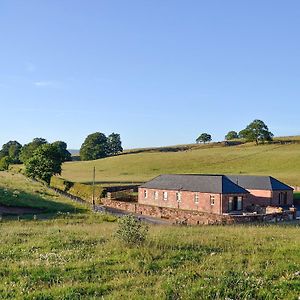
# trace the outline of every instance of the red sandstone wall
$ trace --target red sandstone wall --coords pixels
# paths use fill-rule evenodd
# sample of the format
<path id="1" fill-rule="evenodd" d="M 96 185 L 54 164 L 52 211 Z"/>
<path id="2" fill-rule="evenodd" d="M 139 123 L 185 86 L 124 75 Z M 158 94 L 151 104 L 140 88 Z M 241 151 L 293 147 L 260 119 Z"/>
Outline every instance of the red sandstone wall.
<path id="1" fill-rule="evenodd" d="M 195 203 L 194 192 L 186 191 L 181 191 L 181 201 L 177 203 L 176 196 L 177 191 L 171 190 L 157 190 L 151 189 L 139 188 L 138 201 L 140 204 L 151 205 L 155 206 L 181 209 L 186 210 L 192 210 L 211 213 L 218 214 L 222 214 L 221 196 L 220 194 L 202 193 L 198 193 L 199 197 L 199 203 Z M 163 200 L 163 192 L 168 192 L 168 200 Z M 211 205 L 210 200 L 212 194 L 215 198 L 214 205 Z M 155 199 L 154 194 L 155 191 L 158 191 L 158 199 Z M 144 198 L 144 191 L 147 190 L 147 199 Z"/>
<path id="2" fill-rule="evenodd" d="M 255 205 L 266 206 L 272 205 L 274 206 L 283 205 L 283 197 L 282 199 L 282 203 L 279 203 L 279 194 L 280 192 L 284 193 L 287 192 L 287 205 L 292 205 L 293 203 L 293 191 L 279 191 L 259 190 L 249 190 L 252 196 L 251 202 Z"/>
<path id="3" fill-rule="evenodd" d="M 295 213 L 294 211 L 279 213 L 275 213 L 267 215 L 250 215 L 246 216 L 222 215 L 208 213 L 196 211 L 180 210 L 172 208 L 160 207 L 156 206 L 146 205 L 135 203 L 131 203 L 107 199 L 107 198 L 102 199 L 102 204 L 106 206 L 124 210 L 131 212 L 134 212 L 139 214 L 168 219 L 176 223 L 191 224 L 189 225 L 200 224 L 231 224 L 238 223 L 261 222 L 270 222 L 285 221 L 290 220 L 294 217 Z"/>
<path id="4" fill-rule="evenodd" d="M 284 205 L 283 197 L 281 200 L 281 203 L 279 203 L 279 193 L 282 192 L 284 194 L 286 192 L 287 192 L 287 204 L 285 205 L 292 205 L 293 203 L 293 191 L 278 191 L 273 191 L 272 198 L 272 205 Z"/>

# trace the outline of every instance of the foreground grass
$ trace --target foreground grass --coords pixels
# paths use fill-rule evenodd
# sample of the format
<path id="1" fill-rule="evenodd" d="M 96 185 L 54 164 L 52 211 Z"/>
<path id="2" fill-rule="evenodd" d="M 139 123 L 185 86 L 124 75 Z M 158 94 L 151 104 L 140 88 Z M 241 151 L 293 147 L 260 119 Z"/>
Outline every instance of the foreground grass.
<path id="1" fill-rule="evenodd" d="M 92 172 L 94 165 L 96 168 L 96 181 L 103 182 L 141 182 L 146 181 L 162 173 L 213 173 L 236 174 L 271 175 L 291 185 L 300 186 L 300 179 L 299 175 L 300 163 L 300 144 L 275 144 L 254 146 L 254 144 L 243 144 L 245 145 L 227 147 L 221 146 L 208 146 L 192 149 L 187 151 L 171 152 L 148 152 L 133 154 L 128 154 L 87 162 L 68 162 L 63 165 L 62 177 L 72 181 L 83 182 L 90 182 L 92 179 Z"/>
<path id="2" fill-rule="evenodd" d="M 77 204 L 73 203 L 69 200 L 54 193 L 53 191 L 39 183 L 31 180 L 20 174 L 14 174 L 7 172 L 0 172 L 0 205 L 11 207 L 23 207 L 27 208 L 40 209 L 42 213 L 69 212 L 81 212 L 86 211 L 86 208 Z"/>
<path id="3" fill-rule="evenodd" d="M 150 235 L 145 245 L 139 248 L 128 248 L 115 239 L 113 235 L 118 224 L 105 222 L 106 216 L 87 214 L 43 221 L 1 221 L 0 226 L 1 237 L 0 252 L 0 299 L 98 299 L 102 297 L 106 299 L 269 299 L 298 299 L 300 292 L 300 243 L 299 226 L 233 226 L 215 227 L 211 226 L 197 227 L 170 227 L 150 226 Z"/>

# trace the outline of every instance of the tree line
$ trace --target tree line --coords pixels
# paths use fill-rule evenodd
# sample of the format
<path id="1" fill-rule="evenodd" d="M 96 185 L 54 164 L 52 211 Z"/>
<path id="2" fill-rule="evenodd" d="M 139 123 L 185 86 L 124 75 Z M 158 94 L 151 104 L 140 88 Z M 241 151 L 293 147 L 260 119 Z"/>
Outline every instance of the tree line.
<path id="1" fill-rule="evenodd" d="M 49 184 L 52 176 L 61 174 L 61 167 L 63 162 L 71 161 L 72 159 L 71 153 L 67 149 L 67 144 L 62 141 L 57 141 L 50 144 L 45 138 L 34 138 L 31 142 L 22 146 L 18 141 L 10 141 L 3 145 L 0 151 L 0 170 L 8 170 L 10 164 L 19 164 L 23 163 L 25 167 L 25 175 L 31 178 L 41 180 Z M 81 160 L 92 160 L 102 158 L 109 156 L 115 155 L 123 151 L 120 135 L 115 133 L 110 134 L 107 138 L 103 133 L 97 132 L 87 136 L 80 149 L 80 156 Z"/>
<path id="2" fill-rule="evenodd" d="M 272 132 L 270 132 L 267 125 L 261 120 L 256 119 L 239 132 L 233 130 L 228 132 L 225 137 L 225 140 L 228 141 L 238 139 L 243 139 L 248 142 L 255 142 L 257 146 L 260 142 L 263 143 L 267 141 L 272 141 L 274 136 Z M 196 143 L 203 143 L 210 142 L 212 139 L 211 135 L 207 133 L 203 133 L 196 139 Z"/>

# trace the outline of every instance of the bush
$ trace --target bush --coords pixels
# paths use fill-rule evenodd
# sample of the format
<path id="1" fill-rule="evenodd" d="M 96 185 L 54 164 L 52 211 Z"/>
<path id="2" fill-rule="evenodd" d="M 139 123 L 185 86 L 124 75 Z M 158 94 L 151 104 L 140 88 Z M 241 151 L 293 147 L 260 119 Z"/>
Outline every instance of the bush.
<path id="1" fill-rule="evenodd" d="M 3 171 L 8 170 L 10 162 L 10 160 L 8 156 L 6 156 L 0 159 L 0 171 Z"/>
<path id="2" fill-rule="evenodd" d="M 132 215 L 128 215 L 123 217 L 118 220 L 119 226 L 118 231 L 117 229 L 116 235 L 118 239 L 126 244 L 131 246 L 136 245 L 138 246 L 144 243 L 146 239 L 148 231 L 148 226 L 144 224 L 143 224 Z"/>

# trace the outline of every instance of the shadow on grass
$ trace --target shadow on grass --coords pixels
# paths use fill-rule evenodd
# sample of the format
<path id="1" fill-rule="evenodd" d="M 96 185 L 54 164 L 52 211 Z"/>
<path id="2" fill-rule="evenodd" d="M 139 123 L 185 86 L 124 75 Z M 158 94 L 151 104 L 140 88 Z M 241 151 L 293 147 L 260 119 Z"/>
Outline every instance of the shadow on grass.
<path id="1" fill-rule="evenodd" d="M 82 213 L 88 210 L 83 207 L 78 207 L 78 205 L 73 205 L 70 203 L 66 203 L 59 201 L 55 199 L 49 199 L 49 197 L 57 198 L 55 197 L 57 196 L 49 194 L 47 191 L 37 191 L 38 195 L 29 193 L 22 191 L 12 190 L 0 188 L 0 215 L 25 215 L 42 214 L 46 216 L 52 217 L 60 213 Z"/>

